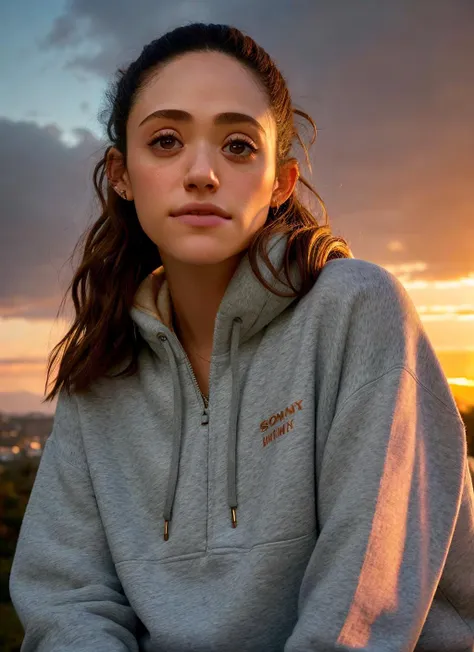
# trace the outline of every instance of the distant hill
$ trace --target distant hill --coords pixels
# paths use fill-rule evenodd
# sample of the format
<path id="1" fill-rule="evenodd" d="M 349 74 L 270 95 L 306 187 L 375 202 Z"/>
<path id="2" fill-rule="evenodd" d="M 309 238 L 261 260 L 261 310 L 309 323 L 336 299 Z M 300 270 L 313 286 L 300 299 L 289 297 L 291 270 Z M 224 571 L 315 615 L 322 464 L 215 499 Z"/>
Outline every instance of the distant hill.
<path id="1" fill-rule="evenodd" d="M 48 415 L 53 415 L 55 411 L 57 401 L 42 403 L 44 396 L 30 392 L 24 391 L 18 392 L 0 392 L 0 411 L 9 415 L 23 415 L 27 413 L 42 413 Z"/>

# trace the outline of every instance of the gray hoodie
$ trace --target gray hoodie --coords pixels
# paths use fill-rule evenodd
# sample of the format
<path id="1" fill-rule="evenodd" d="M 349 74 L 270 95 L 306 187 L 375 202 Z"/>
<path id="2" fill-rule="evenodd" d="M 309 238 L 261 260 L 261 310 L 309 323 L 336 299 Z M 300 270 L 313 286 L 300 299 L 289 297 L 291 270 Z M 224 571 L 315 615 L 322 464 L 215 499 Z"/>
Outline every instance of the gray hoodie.
<path id="1" fill-rule="evenodd" d="M 140 286 L 130 313 L 144 342 L 139 359 L 139 372 L 131 378 L 100 378 L 85 395 L 59 395 L 52 432 L 47 440 L 21 529 L 10 579 L 11 598 L 26 632 L 22 652 L 188 652 L 325 652 L 354 650 L 372 652 L 466 652 L 474 650 L 474 493 L 468 469 L 464 426 L 445 377 L 411 300 L 400 282 L 382 267 L 359 259 L 337 259 L 326 264 L 312 290 L 303 299 L 280 298 L 266 289 L 253 275 L 246 255 L 231 281 L 219 309 L 214 330 L 209 405 L 201 395 L 188 360 L 172 328 L 169 291 L 163 269 L 155 270 Z M 282 260 L 285 239 L 273 239 L 270 258 L 278 266 Z"/>

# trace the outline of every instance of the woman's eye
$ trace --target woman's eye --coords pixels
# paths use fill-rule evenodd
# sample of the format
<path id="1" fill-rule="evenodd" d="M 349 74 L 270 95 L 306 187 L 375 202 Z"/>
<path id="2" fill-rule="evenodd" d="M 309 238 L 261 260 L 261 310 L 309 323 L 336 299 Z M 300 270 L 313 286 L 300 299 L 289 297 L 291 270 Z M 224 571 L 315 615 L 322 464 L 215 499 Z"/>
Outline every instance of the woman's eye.
<path id="1" fill-rule="evenodd" d="M 173 146 L 169 147 L 170 143 L 173 144 L 173 141 L 177 141 L 176 137 L 171 134 L 164 134 L 155 138 L 150 142 L 150 146 L 155 146 L 155 144 L 159 143 L 162 145 L 157 149 L 163 149 L 167 151 L 171 150 Z"/>
<path id="2" fill-rule="evenodd" d="M 235 155 L 241 158 L 249 158 L 253 156 L 257 151 L 256 147 L 249 142 L 245 140 L 240 138 L 236 138 L 227 143 L 226 147 L 229 146 L 232 148 L 236 147 L 238 151 L 231 151 L 230 153 Z M 247 155 L 242 156 L 242 146 L 243 148 L 247 147 L 250 151 Z"/>

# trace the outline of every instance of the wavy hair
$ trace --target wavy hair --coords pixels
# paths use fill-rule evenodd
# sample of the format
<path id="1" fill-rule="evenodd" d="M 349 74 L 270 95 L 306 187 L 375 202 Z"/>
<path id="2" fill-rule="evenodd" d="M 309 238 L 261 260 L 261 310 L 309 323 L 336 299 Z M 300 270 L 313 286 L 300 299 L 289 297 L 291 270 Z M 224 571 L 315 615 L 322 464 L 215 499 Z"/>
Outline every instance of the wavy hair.
<path id="1" fill-rule="evenodd" d="M 145 46 L 139 57 L 125 69 L 118 69 L 116 77 L 105 93 L 107 107 L 101 116 L 109 141 L 103 156 L 94 168 L 93 183 L 102 211 L 95 223 L 83 233 L 74 250 L 83 245 L 82 258 L 62 301 L 58 315 L 70 291 L 75 310 L 75 319 L 67 333 L 52 350 L 48 360 L 46 387 L 53 367 L 60 356 L 59 369 L 52 388 L 43 401 L 53 400 L 63 387 L 67 393 L 86 391 L 91 383 L 125 360 L 130 364 L 115 376 L 131 376 L 138 371 L 138 356 L 142 342 L 129 312 L 137 289 L 144 278 L 162 264 L 157 245 L 143 232 L 133 202 L 125 201 L 112 189 L 106 171 L 108 152 L 113 146 L 126 158 L 127 151 L 126 134 L 127 119 L 139 92 L 158 69 L 176 57 L 186 53 L 199 51 L 220 52 L 233 57 L 251 71 L 264 90 L 277 127 L 276 172 L 289 156 L 292 145 L 300 143 L 311 171 L 308 151 L 296 127 L 296 116 L 307 120 L 313 131 L 310 147 L 318 135 L 315 123 L 307 113 L 294 107 L 284 78 L 267 52 L 251 38 L 236 28 L 228 25 L 196 23 L 176 28 Z M 249 260 L 255 275 L 266 288 L 281 295 L 265 281 L 257 265 L 257 257 L 261 258 L 275 277 L 281 271 L 274 269 L 267 254 L 267 244 L 275 233 L 285 233 L 288 237 L 284 261 L 284 281 L 291 291 L 290 296 L 302 297 L 311 289 L 326 262 L 335 258 L 353 258 L 346 239 L 332 235 L 324 202 L 308 182 L 300 175 L 294 191 L 286 201 L 277 208 L 270 206 L 266 222 L 254 237 L 248 248 Z M 320 225 L 315 216 L 298 195 L 299 183 L 306 187 L 319 203 L 324 222 Z M 297 262 L 301 283 L 298 288 L 293 287 L 290 276 L 290 268 L 293 261 Z"/>

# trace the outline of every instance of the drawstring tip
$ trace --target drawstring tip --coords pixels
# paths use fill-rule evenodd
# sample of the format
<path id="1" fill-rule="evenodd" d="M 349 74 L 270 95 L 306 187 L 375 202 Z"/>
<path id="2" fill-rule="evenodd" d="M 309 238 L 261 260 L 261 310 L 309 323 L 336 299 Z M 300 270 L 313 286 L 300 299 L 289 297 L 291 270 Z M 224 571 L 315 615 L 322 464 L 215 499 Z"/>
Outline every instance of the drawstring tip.
<path id="1" fill-rule="evenodd" d="M 167 541 L 169 537 L 169 521 L 165 519 L 164 524 L 164 540 Z"/>
<path id="2" fill-rule="evenodd" d="M 236 508 L 231 508 L 232 527 L 235 528 L 236 528 L 237 524 L 236 513 Z"/>

